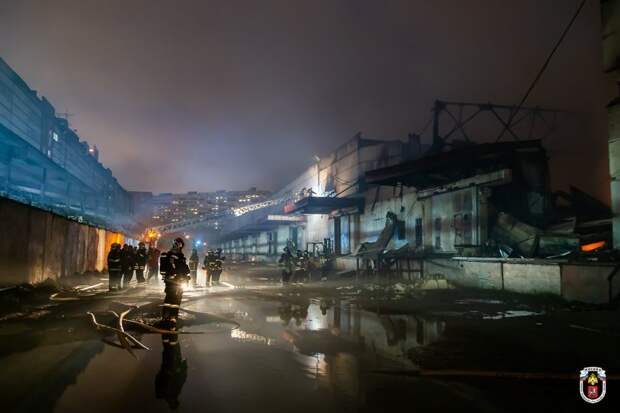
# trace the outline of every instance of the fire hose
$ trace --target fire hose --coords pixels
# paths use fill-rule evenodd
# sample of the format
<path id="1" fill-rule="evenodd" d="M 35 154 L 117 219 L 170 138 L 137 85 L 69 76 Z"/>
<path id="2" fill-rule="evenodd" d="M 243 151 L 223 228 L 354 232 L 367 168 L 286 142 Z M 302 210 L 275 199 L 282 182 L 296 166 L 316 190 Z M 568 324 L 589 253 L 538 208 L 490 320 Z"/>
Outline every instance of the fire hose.
<path id="1" fill-rule="evenodd" d="M 87 312 L 91 319 L 91 321 L 97 330 L 102 331 L 102 330 L 115 333 L 120 344 L 118 344 L 103 340 L 107 343 L 127 350 L 134 358 L 136 357 L 132 347 L 147 350 L 151 349 L 124 330 L 124 323 L 135 325 L 151 333 L 158 334 L 168 334 L 172 335 L 187 334 L 204 334 L 208 332 L 198 331 L 194 332 L 178 330 L 169 330 L 158 328 L 137 320 L 127 319 L 124 317 L 130 312 L 138 307 L 134 305 L 119 314 L 114 311 L 109 312 L 116 317 L 118 321 L 118 328 L 112 327 L 98 322 L 93 312 Z M 234 325 L 229 331 L 239 328 L 240 324 L 233 320 L 216 315 L 210 314 L 208 316 L 217 321 L 229 323 Z M 185 312 L 196 314 L 204 314 L 185 309 L 179 309 Z M 207 333 L 220 333 L 227 330 L 214 330 Z"/>

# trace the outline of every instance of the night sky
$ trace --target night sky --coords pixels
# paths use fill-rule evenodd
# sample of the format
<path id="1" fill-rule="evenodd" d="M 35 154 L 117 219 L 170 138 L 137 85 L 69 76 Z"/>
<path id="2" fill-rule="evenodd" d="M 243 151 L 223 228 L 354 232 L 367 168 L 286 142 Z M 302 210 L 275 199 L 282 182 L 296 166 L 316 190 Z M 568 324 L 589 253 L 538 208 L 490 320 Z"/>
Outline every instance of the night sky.
<path id="1" fill-rule="evenodd" d="M 313 163 L 312 154 L 326 154 L 361 130 L 365 138 L 398 139 L 423 128 L 434 99 L 460 100 L 517 104 L 577 6 L 579 0 L 498 0 L 338 1 L 74 0 L 0 1 L 0 54 L 31 86 L 49 99 L 59 112 L 72 112 L 71 124 L 83 138 L 99 147 L 102 161 L 127 189 L 174 193 L 192 190 L 245 189 L 252 186 L 275 190 Z M 598 0 L 589 1 L 527 103 L 571 111 L 548 146 L 556 188 L 571 182 L 608 201 L 605 106 L 616 91 L 601 69 L 600 17 Z"/>

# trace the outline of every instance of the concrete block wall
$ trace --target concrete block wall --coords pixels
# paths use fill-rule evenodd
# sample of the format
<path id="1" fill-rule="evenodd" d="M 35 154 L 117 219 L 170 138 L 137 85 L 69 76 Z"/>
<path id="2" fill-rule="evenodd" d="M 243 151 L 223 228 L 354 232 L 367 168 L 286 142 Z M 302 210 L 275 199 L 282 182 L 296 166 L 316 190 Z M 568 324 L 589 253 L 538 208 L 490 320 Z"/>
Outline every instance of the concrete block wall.
<path id="1" fill-rule="evenodd" d="M 504 288 L 504 283 L 502 277 L 502 264 L 497 262 L 472 262 L 466 261 L 462 263 L 463 267 L 463 284 L 472 287 L 488 289 L 496 289 L 500 290 Z"/>
<path id="2" fill-rule="evenodd" d="M 521 293 L 547 293 L 561 296 L 562 290 L 561 267 L 558 263 L 548 264 L 529 264 L 503 263 L 503 269 L 504 289 L 510 291 Z"/>
<path id="3" fill-rule="evenodd" d="M 589 271 L 585 272 L 582 270 L 582 266 L 566 264 L 562 266 L 563 295 L 567 300 L 574 301 L 580 301 L 594 303 L 609 303 L 609 289 L 600 288 L 602 286 L 609 285 L 608 278 L 614 269 L 614 265 L 593 265 L 589 266 Z M 611 287 L 612 297 L 617 296 L 620 292 L 620 273 L 613 280 Z"/>
<path id="4" fill-rule="evenodd" d="M 10 285 L 22 283 L 39 283 L 49 278 L 56 279 L 72 275 L 105 270 L 107 254 L 113 242 L 123 242 L 125 238 L 122 234 L 85 225 L 45 211 L 0 197 L 0 285 Z"/>
<path id="5" fill-rule="evenodd" d="M 620 293 L 620 273 L 613 281 L 611 286 L 607 279 L 614 269 L 612 264 L 599 264 L 595 265 L 587 263 L 576 264 L 561 262 L 545 262 L 530 260 L 494 259 L 496 260 L 456 259 L 429 259 L 424 261 L 424 277 L 441 276 L 457 285 L 465 287 L 500 290 L 528 294 L 550 294 L 559 296 L 569 301 L 576 301 L 597 304 L 609 303 L 610 292 L 613 298 Z"/>

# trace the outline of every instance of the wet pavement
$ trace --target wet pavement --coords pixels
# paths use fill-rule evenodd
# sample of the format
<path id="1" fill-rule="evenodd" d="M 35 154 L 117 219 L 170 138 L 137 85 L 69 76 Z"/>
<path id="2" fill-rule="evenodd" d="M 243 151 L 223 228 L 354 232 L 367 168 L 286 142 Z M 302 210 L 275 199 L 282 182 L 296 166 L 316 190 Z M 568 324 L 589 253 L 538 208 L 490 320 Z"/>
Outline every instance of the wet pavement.
<path id="1" fill-rule="evenodd" d="M 5 411 L 108 412 L 146 411 L 275 412 L 388 411 L 407 409 L 413 411 L 572 411 L 613 409 L 620 399 L 617 376 L 620 369 L 620 322 L 617 310 L 575 307 L 547 298 L 529 300 L 513 295 L 452 289 L 439 281 L 420 285 L 344 280 L 280 286 L 276 267 L 231 264 L 224 276 L 222 286 L 190 288 L 185 293 L 182 331 L 201 334 L 179 335 L 177 340 L 136 329 L 127 330 L 151 350 L 133 350 L 135 357 L 91 325 L 86 311 L 93 311 L 100 322 L 115 325 L 110 309 L 119 312 L 131 305 L 139 306 L 126 317 L 152 322 L 158 318 L 162 284 L 108 295 L 99 287 L 80 293 L 57 294 L 54 299 L 2 317 L 0 324 L 0 379 Z M 578 394 L 578 370 L 591 365 L 603 367 L 609 374 L 608 396 L 596 406 L 585 405 Z"/>

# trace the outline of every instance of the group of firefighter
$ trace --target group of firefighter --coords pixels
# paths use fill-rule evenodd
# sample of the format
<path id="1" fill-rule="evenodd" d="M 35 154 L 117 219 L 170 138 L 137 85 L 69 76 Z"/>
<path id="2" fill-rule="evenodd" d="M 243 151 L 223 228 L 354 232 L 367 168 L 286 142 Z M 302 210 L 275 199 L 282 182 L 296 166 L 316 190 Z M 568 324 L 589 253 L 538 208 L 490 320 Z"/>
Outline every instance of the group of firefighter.
<path id="1" fill-rule="evenodd" d="M 225 259 L 220 248 L 213 250 L 208 250 L 204 258 L 202 269 L 206 271 L 206 285 L 208 286 L 220 284 L 220 277 L 223 270 L 223 262 Z M 198 250 L 194 248 L 190 257 L 189 262 L 190 275 L 194 285 L 197 286 L 197 274 L 199 262 Z"/>
<path id="2" fill-rule="evenodd" d="M 302 251 L 294 248 L 294 245 L 287 245 L 283 250 L 278 262 L 282 268 L 282 275 L 281 279 L 283 284 L 287 284 L 290 282 L 299 282 L 309 280 L 313 273 L 320 269 L 320 275 L 323 280 L 326 276 L 326 273 L 329 267 L 329 262 L 322 263 L 317 263 L 316 259 L 307 251 Z"/>
<path id="3" fill-rule="evenodd" d="M 165 284 L 165 297 L 162 312 L 162 319 L 163 327 L 170 330 L 176 330 L 176 325 L 184 288 L 191 280 L 197 286 L 198 252 L 194 247 L 188 263 L 183 251 L 186 242 L 181 238 L 175 238 L 172 247 L 169 251 L 161 252 L 154 246 L 147 250 L 144 243 L 140 242 L 137 248 L 125 244 L 122 249 L 118 243 L 113 244 L 108 255 L 109 283 L 110 291 L 128 288 L 135 271 L 138 285 L 145 285 L 153 278 L 157 279 L 160 273 Z M 207 273 L 207 285 L 218 284 L 223 267 L 224 256 L 222 256 L 222 250 L 218 249 L 207 253 L 204 259 L 203 266 Z M 144 278 L 144 270 L 148 268 L 148 279 Z"/>
<path id="4" fill-rule="evenodd" d="M 138 285 L 144 285 L 153 278 L 157 280 L 160 252 L 156 247 L 149 247 L 148 251 L 143 242 L 139 242 L 138 248 L 125 243 L 121 249 L 120 243 L 113 243 L 107 259 L 109 272 L 109 287 L 111 291 L 128 288 L 135 274 Z M 145 278 L 145 271 L 147 271 L 147 278 Z"/>
<path id="5" fill-rule="evenodd" d="M 107 259 L 109 272 L 109 291 L 114 291 L 128 288 L 135 274 L 138 286 L 149 284 L 153 278 L 157 284 L 159 273 L 166 282 L 166 274 L 160 268 L 160 261 L 165 261 L 174 249 L 174 245 L 185 244 L 181 237 L 175 240 L 171 251 L 162 253 L 155 246 L 151 246 L 147 249 L 145 243 L 140 242 L 137 247 L 126 244 L 121 248 L 120 243 L 113 243 Z M 208 251 L 204 258 L 203 267 L 206 272 L 206 286 L 219 284 L 225 258 L 221 249 Z M 189 270 L 187 275 L 191 278 L 193 285 L 197 286 L 197 275 L 199 263 L 198 250 L 194 248 L 187 264 Z"/>

